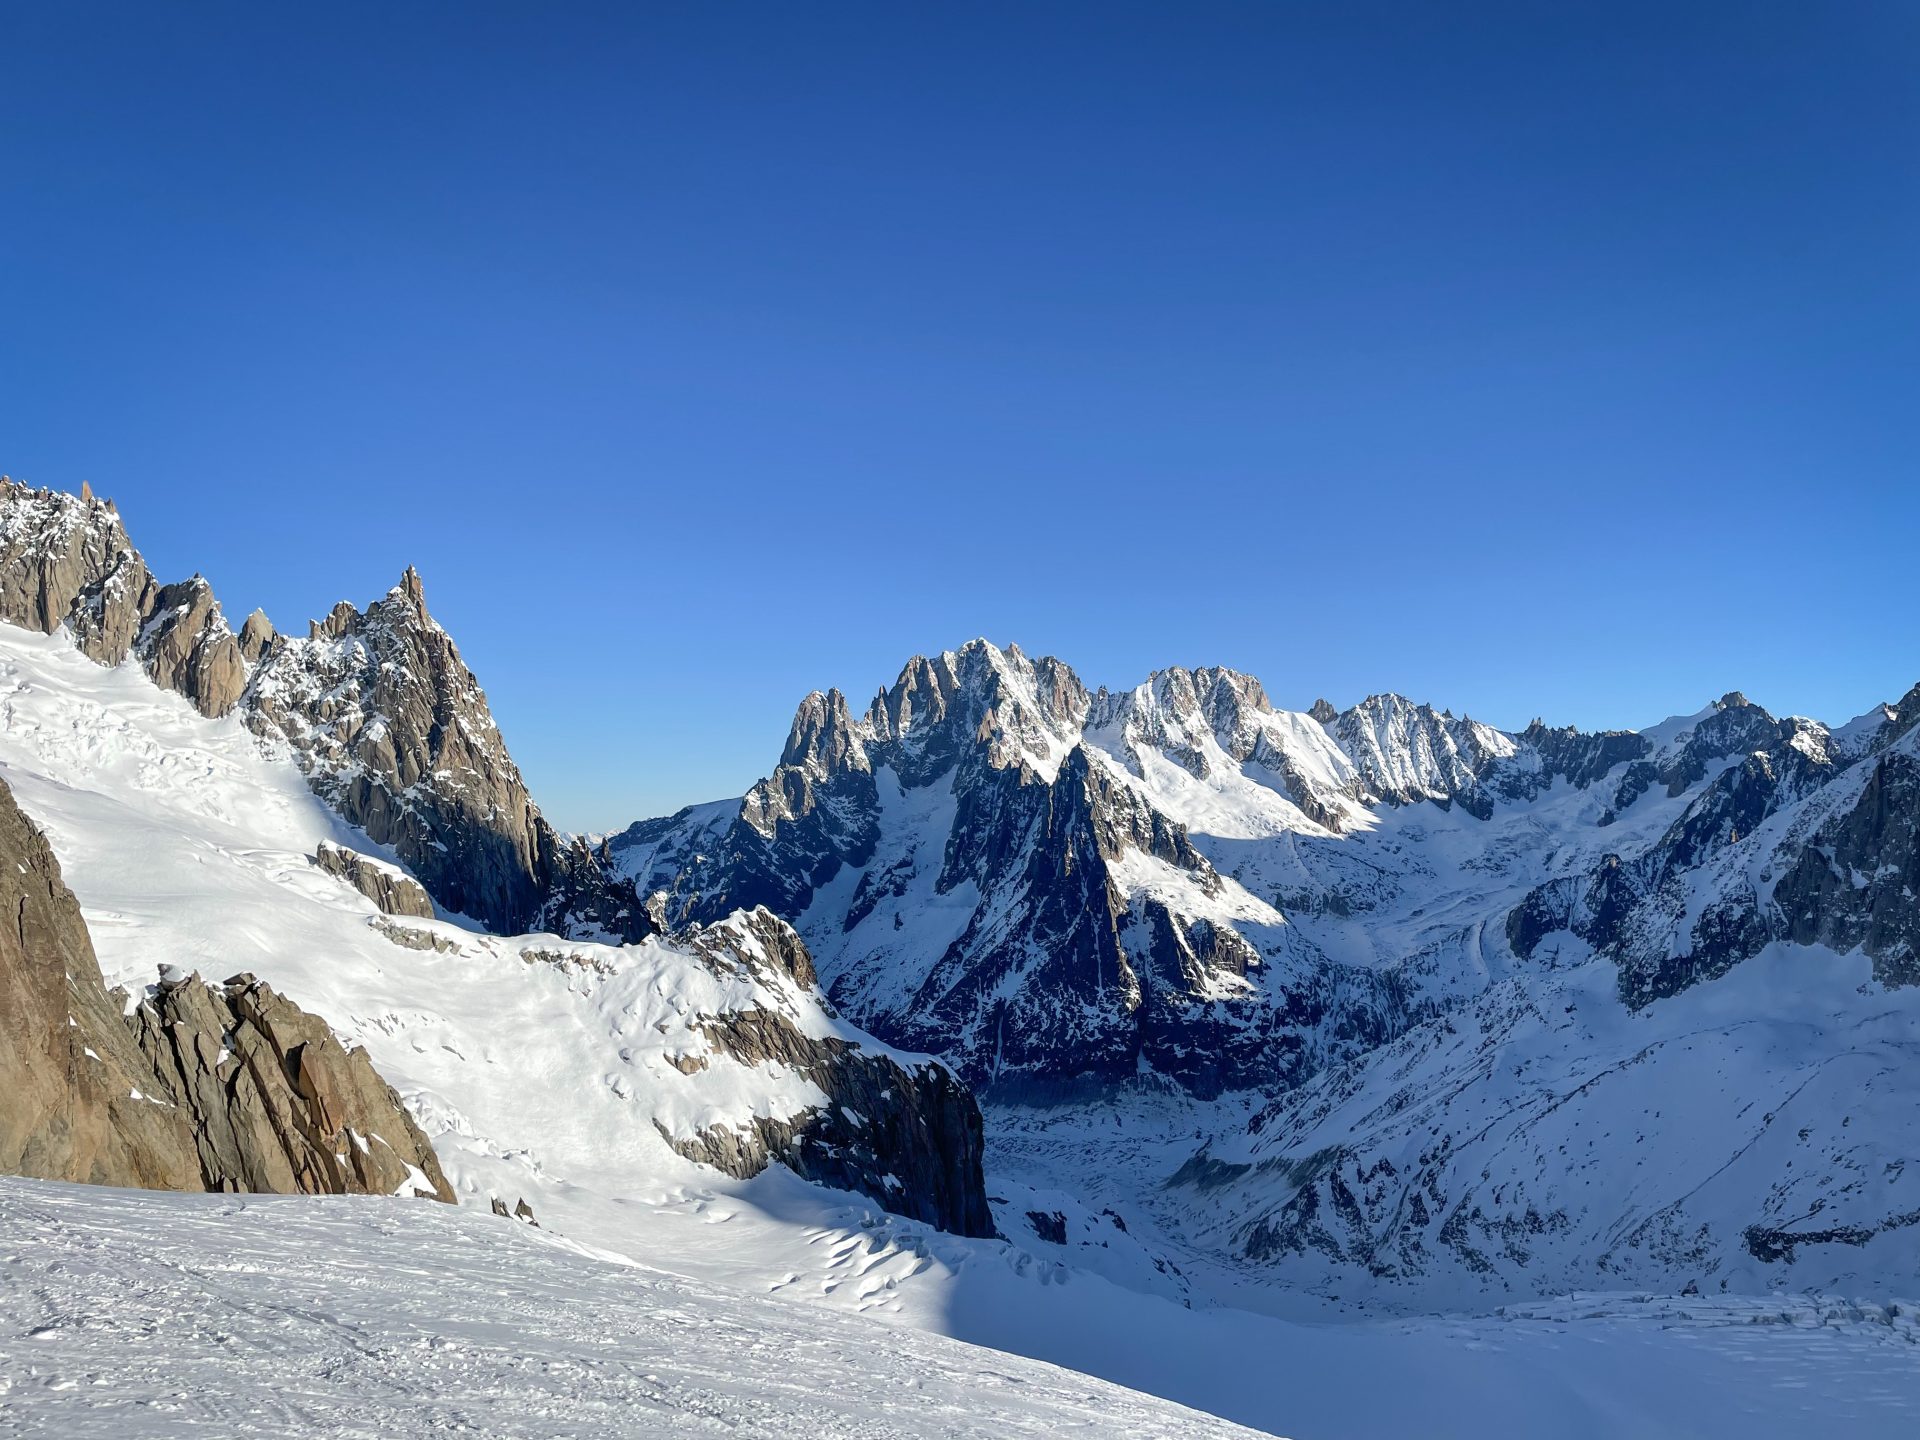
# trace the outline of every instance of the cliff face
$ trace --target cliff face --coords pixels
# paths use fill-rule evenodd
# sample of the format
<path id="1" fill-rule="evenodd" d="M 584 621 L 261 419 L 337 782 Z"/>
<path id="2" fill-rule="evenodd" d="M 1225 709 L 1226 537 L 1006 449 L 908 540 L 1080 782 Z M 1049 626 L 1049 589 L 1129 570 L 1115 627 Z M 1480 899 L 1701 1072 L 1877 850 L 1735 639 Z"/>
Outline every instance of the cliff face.
<path id="1" fill-rule="evenodd" d="M 40 831 L 20 811 L 9 788 L 0 782 L 0 998 L 0 1171 L 56 1180 L 168 1189 L 199 1189 L 200 1170 L 184 1116 L 156 1082 L 102 977 L 81 911 Z"/>
<path id="2" fill-rule="evenodd" d="M 214 991 L 194 977 L 164 979 L 130 1017 L 123 1014 L 123 993 L 106 989 L 81 912 L 45 839 L 0 782 L 0 951 L 0 1171 L 50 1179 L 143 1188 L 284 1193 L 419 1193 L 454 1200 L 431 1148 L 362 1050 L 346 1051 L 324 1023 L 245 975 Z"/>
<path id="3" fill-rule="evenodd" d="M 191 1133 L 206 1190 L 323 1194 L 414 1194 L 453 1203 L 455 1198 L 430 1145 L 362 1049 L 346 1050 L 326 1025 L 249 975 L 240 975 L 212 988 L 195 976 L 163 980 L 130 1018 L 141 1050 L 178 1105 Z"/>

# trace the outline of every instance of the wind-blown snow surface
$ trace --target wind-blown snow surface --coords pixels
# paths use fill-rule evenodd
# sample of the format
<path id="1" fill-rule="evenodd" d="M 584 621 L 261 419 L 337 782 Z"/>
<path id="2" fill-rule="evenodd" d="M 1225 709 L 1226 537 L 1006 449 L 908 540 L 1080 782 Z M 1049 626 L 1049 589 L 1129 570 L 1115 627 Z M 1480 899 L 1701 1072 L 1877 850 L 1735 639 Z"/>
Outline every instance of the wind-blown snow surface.
<path id="1" fill-rule="evenodd" d="M 0 1194 L 0 1430 L 17 1420 L 50 1434 L 83 1433 L 91 1401 L 126 1398 L 115 1377 L 148 1377 L 139 1422 L 95 1433 L 163 1433 L 175 1420 L 230 1434 L 252 1404 L 266 1433 L 314 1430 L 285 1407 L 384 1436 L 465 1412 L 482 1433 L 649 1433 L 648 1383 L 703 1404 L 738 1403 L 744 1434 L 785 1434 L 784 1403 L 820 1434 L 837 1434 L 819 1407 L 859 1393 L 862 1375 L 971 1373 L 987 1431 L 998 1399 L 1043 1392 L 1031 1365 L 973 1350 L 921 1367 L 927 1330 L 1054 1362 L 1273 1431 L 1304 1436 L 1700 1435 L 1717 1419 L 1742 1436 L 1805 1435 L 1824 1414 L 1865 1435 L 1910 1433 L 1920 1382 L 1906 1314 L 1785 1299 L 1637 1303 L 1604 1297 L 1532 1318 L 1304 1324 L 1207 1304 L 1216 1295 L 1282 1308 L 1232 1284 L 1148 1204 L 1201 1140 L 1195 1110 L 1172 1107 L 1158 1137 L 1142 1128 L 1146 1113 L 1060 1112 L 1058 1134 L 1005 1132 L 989 1189 L 1012 1243 L 957 1240 L 778 1171 L 738 1184 L 678 1157 L 654 1131 L 812 1099 L 792 1077 L 719 1062 L 691 1077 L 673 1066 L 693 1007 L 741 1001 L 667 945 L 609 948 L 540 937 L 485 937 L 444 922 L 384 922 L 358 893 L 306 861 L 322 837 L 369 848 L 314 799 L 290 760 L 271 758 L 236 720 L 207 721 L 130 666 L 105 671 L 55 637 L 0 627 L 0 772 L 49 837 L 87 916 L 108 979 L 141 985 L 164 963 L 218 977 L 250 969 L 364 1045 L 422 1123 L 471 1216 L 417 1203 L 127 1196 L 10 1183 Z M 1154 1411 L 1065 1376 L 1063 1395 L 1099 1398 L 1047 1414 L 1064 1433 L 1152 1433 Z M 945 1434 L 938 1408 L 921 1419 L 854 1410 L 874 1434 Z M 535 1205 L 544 1236 L 484 1214 L 490 1194 Z M 621 1336 L 639 1334 L 693 1368 L 611 1354 Z M 755 1329 L 794 1342 L 788 1369 L 767 1371 Z M 637 1273 L 549 1243 L 559 1237 L 642 1261 Z M 1059 1215 L 1065 1245 L 1033 1240 L 1028 1214 Z M 506 1409 L 544 1396 L 560 1408 L 548 1417 Z M 699 1338 L 707 1315 L 726 1327 L 710 1352 Z M 389 939 L 386 924 L 407 924 L 422 950 Z M 675 1318 L 649 1330 L 650 1305 Z M 754 1003 L 799 1003 L 761 989 Z"/>
<path id="2" fill-rule="evenodd" d="M 486 1214 L 375 1200 L 161 1195 L 0 1179 L 0 1432 L 74 1436 L 254 1435 L 737 1436 L 749 1437 L 1046 1436 L 1230 1437 L 1251 1435 L 1239 1427 L 1049 1365 L 612 1262 L 564 1240 Z"/>

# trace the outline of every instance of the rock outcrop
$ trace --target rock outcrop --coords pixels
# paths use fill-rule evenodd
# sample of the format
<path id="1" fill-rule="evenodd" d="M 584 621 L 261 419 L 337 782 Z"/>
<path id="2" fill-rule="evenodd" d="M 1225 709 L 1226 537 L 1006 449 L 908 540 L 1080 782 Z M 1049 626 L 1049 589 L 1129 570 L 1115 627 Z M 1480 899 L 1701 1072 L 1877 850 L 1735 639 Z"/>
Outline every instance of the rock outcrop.
<path id="1" fill-rule="evenodd" d="M 162 978 L 130 1018 L 140 1047 L 190 1127 L 206 1190 L 323 1194 L 416 1194 L 453 1204 L 455 1197 L 428 1142 L 361 1048 L 345 1049 L 326 1024 L 244 973 L 212 988 L 195 976 Z"/>
<path id="2" fill-rule="evenodd" d="M 185 1116 L 161 1088 L 122 1017 L 120 1005 L 105 987 L 82 914 L 43 835 L 19 809 L 9 788 L 0 782 L 0 981 L 0 1171 L 46 1179 L 164 1189 L 199 1189 L 200 1170 Z"/>
<path id="3" fill-rule="evenodd" d="M 269 618 L 262 610 L 257 609 L 250 613 L 242 627 L 238 642 L 243 657 L 250 665 L 258 662 L 277 636 Z"/>
<path id="4" fill-rule="evenodd" d="M 450 1202 L 454 1199 L 428 1143 L 362 1050 L 346 1051 L 324 1023 L 245 975 L 216 992 L 193 979 L 164 979 L 129 1017 L 123 993 L 106 989 L 81 912 L 45 839 L 0 785 L 0 939 L 0 1171 L 57 1180 L 175 1190 L 401 1194 L 419 1191 Z"/>
<path id="5" fill-rule="evenodd" d="M 230 712 L 239 700 L 246 682 L 247 666 L 240 646 L 230 631 L 207 582 L 197 574 L 188 581 L 162 587 L 155 593 L 152 610 L 142 630 L 139 645 L 145 667 L 158 685 L 184 695 L 205 715 L 217 717 Z"/>
<path id="6" fill-rule="evenodd" d="M 930 1059 L 881 1052 L 840 1036 L 810 1034 L 791 1017 L 771 1009 L 756 1008 L 701 1018 L 696 1025 L 709 1043 L 746 1065 L 781 1065 L 814 1082 L 829 1102 L 790 1116 L 754 1115 L 745 1125 L 716 1125 L 690 1135 L 661 1134 L 679 1153 L 741 1179 L 756 1175 L 776 1159 L 806 1180 L 866 1194 L 888 1209 L 957 1234 L 988 1237 L 995 1233 L 984 1189 L 982 1117 L 972 1095 L 947 1067 Z M 815 979 L 811 958 L 796 932 L 763 908 L 676 937 L 712 965 L 774 971 L 809 989 Z"/>
<path id="7" fill-rule="evenodd" d="M 422 887 L 398 868 L 338 845 L 322 841 L 316 849 L 314 863 L 321 869 L 344 880 L 373 902 L 383 914 L 434 918 L 432 901 Z"/>

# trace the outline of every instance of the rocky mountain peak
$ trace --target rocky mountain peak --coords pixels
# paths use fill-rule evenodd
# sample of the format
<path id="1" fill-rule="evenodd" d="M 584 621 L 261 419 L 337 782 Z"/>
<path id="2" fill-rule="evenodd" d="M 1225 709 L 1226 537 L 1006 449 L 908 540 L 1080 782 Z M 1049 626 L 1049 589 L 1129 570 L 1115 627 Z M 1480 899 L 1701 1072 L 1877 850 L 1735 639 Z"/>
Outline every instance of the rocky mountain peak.
<path id="1" fill-rule="evenodd" d="M 207 582 L 199 574 L 175 585 L 159 586 L 129 539 L 115 507 L 99 498 L 31 488 L 9 481 L 0 486 L 0 619 L 50 634 L 65 625 L 84 653 L 99 663 L 114 665 L 136 652 L 154 682 L 182 694 L 209 717 L 225 714 L 237 702 L 244 679 L 245 662 Z"/>
<path id="2" fill-rule="evenodd" d="M 501 736 L 482 689 L 446 632 L 430 617 L 418 573 L 410 568 L 400 584 L 362 611 L 342 600 L 303 640 L 284 638 L 265 653 L 248 687 L 249 722 L 257 731 L 286 738 L 316 792 L 379 844 L 390 845 L 444 907 L 510 933 L 540 924 L 636 938 L 650 928 L 632 888 L 613 880 L 586 845 L 566 843 L 541 817 Z"/>
<path id="3" fill-rule="evenodd" d="M 1510 736 L 1467 717 L 1456 717 L 1390 692 L 1370 696 L 1336 717 L 1328 728 L 1351 759 L 1366 787 L 1382 800 L 1397 804 L 1421 800 L 1464 801 L 1476 811 L 1485 807 L 1484 798 L 1476 798 L 1480 780 L 1497 761 L 1513 756 L 1517 749 Z"/>
<path id="4" fill-rule="evenodd" d="M 818 778 L 845 769 L 870 770 L 864 742 L 842 691 L 836 689 L 809 692 L 797 709 L 781 759 L 781 766 L 803 766 Z"/>
<path id="5" fill-rule="evenodd" d="M 1331 724 L 1337 717 L 1339 713 L 1329 700 L 1322 697 L 1315 700 L 1307 713 L 1310 717 L 1323 726 Z"/>
<path id="6" fill-rule="evenodd" d="M 424 622 L 428 620 L 428 616 L 423 583 L 417 569 L 410 564 L 404 571 L 401 583 L 393 593 L 398 593 L 412 606 L 418 618 Z"/>
<path id="7" fill-rule="evenodd" d="M 1049 656 L 1032 661 L 1013 645 L 1004 651 L 982 638 L 934 657 L 915 656 L 907 663 L 893 687 L 878 694 L 866 717 L 875 740 L 887 747 L 887 759 L 907 786 L 919 785 L 945 772 L 968 751 L 979 746 L 994 769 L 1028 769 L 1048 779 L 1056 773 L 1061 759 L 1077 741 L 1090 704 L 1088 692 L 1070 668 Z"/>
<path id="8" fill-rule="evenodd" d="M 257 608 L 246 617 L 238 639 L 243 658 L 250 664 L 257 663 L 276 637 L 275 629 L 263 610 Z"/>

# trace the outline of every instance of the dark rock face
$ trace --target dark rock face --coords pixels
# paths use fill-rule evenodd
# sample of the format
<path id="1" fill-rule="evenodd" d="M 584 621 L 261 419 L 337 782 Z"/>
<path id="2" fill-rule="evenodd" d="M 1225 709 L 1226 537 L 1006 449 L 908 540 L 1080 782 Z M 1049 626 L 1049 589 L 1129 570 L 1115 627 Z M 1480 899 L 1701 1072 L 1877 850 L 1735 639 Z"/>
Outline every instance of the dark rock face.
<path id="1" fill-rule="evenodd" d="M 1580 789 L 1595 784 L 1617 765 L 1639 760 L 1652 750 L 1647 737 L 1631 731 L 1583 732 L 1571 727 L 1549 727 L 1537 718 L 1519 736 L 1523 749 L 1540 757 L 1531 775 L 1516 766 L 1500 787 L 1506 798 L 1523 798 L 1547 789 L 1557 780 L 1563 780 Z"/>
<path id="2" fill-rule="evenodd" d="M 1776 720 L 1737 694 L 1726 697 L 1663 764 L 1646 767 L 1646 778 L 1685 790 L 1705 780 L 1710 765 L 1757 741 L 1760 747 L 1717 772 L 1655 844 L 1632 857 L 1609 856 L 1595 871 L 1538 886 L 1507 918 L 1507 934 L 1517 954 L 1530 957 L 1548 934 L 1570 932 L 1617 962 L 1623 999 L 1639 1007 L 1720 975 L 1776 940 L 1866 951 L 1884 984 L 1920 983 L 1920 846 L 1920 763 L 1914 756 L 1920 723 L 1904 722 L 1896 711 L 1863 756 L 1843 753 L 1825 729 L 1797 719 Z M 1639 785 L 1638 766 L 1628 766 L 1628 782 Z"/>
<path id="3" fill-rule="evenodd" d="M 1842 952 L 1858 946 L 1874 959 L 1876 977 L 1886 985 L 1920 985 L 1920 763 L 1908 745 L 1861 763 L 1870 771 L 1856 801 L 1827 820 L 1776 885 L 1773 913 L 1796 943 L 1822 943 Z"/>
<path id="4" fill-rule="evenodd" d="M 1227 670 L 1162 671 L 1142 693 L 1090 695 L 1064 665 L 975 642 L 937 658 L 915 657 L 858 720 L 838 693 L 812 694 L 801 704 L 779 767 L 717 832 L 707 812 L 634 827 L 613 842 L 614 855 L 632 854 L 667 923 L 710 920 L 749 903 L 798 920 L 845 870 L 859 872 L 834 915 L 814 917 L 830 941 L 904 927 L 908 908 L 945 897 L 974 897 L 966 922 L 936 947 L 827 973 L 828 996 L 856 1022 L 894 1045 L 941 1054 L 970 1082 L 1005 1098 L 1038 1098 L 1111 1085 L 1150 1068 L 1205 1096 L 1305 1070 L 1325 1051 L 1400 1022 L 1392 981 L 1306 956 L 1276 965 L 1231 926 L 1182 913 L 1129 884 L 1123 871 L 1146 861 L 1206 898 L 1221 895 L 1225 883 L 1185 833 L 1081 741 L 1085 730 L 1112 732 L 1117 746 L 1151 747 L 1197 774 L 1209 764 L 1198 737 L 1290 784 L 1291 761 L 1268 735 L 1271 708 L 1258 682 Z M 1301 780 L 1289 798 L 1331 818 L 1359 792 L 1351 783 Z M 885 823 L 901 806 L 938 809 L 942 829 L 904 837 Z"/>
<path id="5" fill-rule="evenodd" d="M 100 663 L 114 665 L 135 651 L 156 684 L 182 694 L 207 716 L 220 716 L 234 708 L 245 682 L 245 659 L 205 581 L 198 576 L 175 585 L 159 586 L 131 545 L 112 502 L 27 487 L 0 481 L 0 619 L 50 634 L 66 623 L 84 652 Z"/>
<path id="6" fill-rule="evenodd" d="M 954 1233 L 978 1237 L 995 1234 L 983 1184 L 983 1123 L 973 1096 L 945 1066 L 929 1059 L 910 1065 L 836 1036 L 809 1036 L 789 1017 L 764 1008 L 710 1017 L 700 1026 L 711 1042 L 745 1064 L 778 1063 L 808 1078 L 824 1092 L 830 1103 L 795 1117 L 754 1117 L 747 1129 L 718 1126 L 691 1136 L 663 1135 L 680 1154 L 738 1177 L 751 1177 L 777 1159 L 806 1180 L 866 1194 L 884 1207 Z M 680 937 L 714 966 L 770 967 L 805 987 L 814 984 L 813 962 L 795 931 L 761 908 Z"/>
<path id="7" fill-rule="evenodd" d="M 9 787 L 0 782 L 0 956 L 0 1171 L 47 1179 L 163 1189 L 199 1189 L 199 1171 L 189 1130 L 172 1096 L 160 1088 L 104 983 L 78 903 L 62 881 L 59 865 L 37 828 L 19 811 Z"/>
<path id="8" fill-rule="evenodd" d="M 189 1122 L 206 1190 L 322 1194 L 416 1194 L 453 1204 L 455 1198 L 430 1145 L 361 1049 L 345 1050 L 327 1026 L 249 975 L 239 975 L 215 990 L 194 977 L 162 981 L 130 1018 L 141 1049 Z"/>
<path id="9" fill-rule="evenodd" d="M 434 918 L 433 905 L 425 890 L 416 882 L 398 870 L 340 846 L 322 842 L 317 848 L 314 861 L 319 868 L 347 881 L 375 904 L 383 914 Z"/>
<path id="10" fill-rule="evenodd" d="M 0 904 L 13 921 L 0 927 L 0 1171 L 60 1180 L 174 1190 L 246 1190 L 279 1193 L 400 1193 L 417 1174 L 437 1199 L 453 1200 L 431 1148 L 362 1050 L 345 1051 L 325 1024 L 244 975 L 216 993 L 195 980 L 163 981 L 130 1017 L 122 1014 L 123 993 L 105 988 L 80 910 L 43 838 L 0 783 Z"/>
<path id="11" fill-rule="evenodd" d="M 391 845 L 444 907 L 507 933 L 547 926 L 589 938 L 639 939 L 652 928 L 631 887 L 614 879 L 584 843 L 564 841 L 539 814 L 492 718 L 484 694 L 445 631 L 429 616 L 419 575 L 409 568 L 401 584 L 362 612 L 343 602 L 303 640 L 281 637 L 266 653 L 247 690 L 248 722 L 259 732 L 286 738 L 317 794 L 379 844 Z"/>

